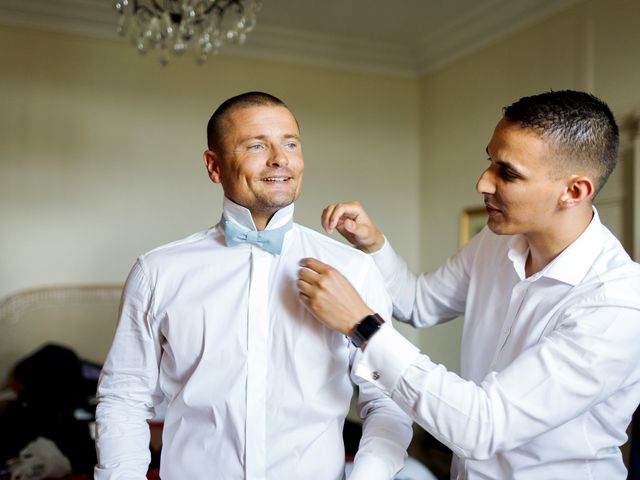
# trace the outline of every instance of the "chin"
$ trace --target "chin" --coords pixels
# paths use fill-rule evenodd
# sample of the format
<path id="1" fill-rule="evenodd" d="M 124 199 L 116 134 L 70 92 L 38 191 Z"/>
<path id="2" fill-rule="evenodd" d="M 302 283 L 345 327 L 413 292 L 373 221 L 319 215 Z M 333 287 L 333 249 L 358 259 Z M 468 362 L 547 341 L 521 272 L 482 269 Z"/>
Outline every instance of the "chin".
<path id="1" fill-rule="evenodd" d="M 509 230 L 508 225 L 497 223 L 499 222 L 492 222 L 490 219 L 487 223 L 488 228 L 495 234 L 498 235 L 507 235 L 515 233 Z"/>
<path id="2" fill-rule="evenodd" d="M 272 209 L 280 209 L 285 207 L 293 203 L 297 197 L 294 195 L 276 195 L 278 196 L 273 196 L 264 199 L 261 203 L 266 206 Z"/>

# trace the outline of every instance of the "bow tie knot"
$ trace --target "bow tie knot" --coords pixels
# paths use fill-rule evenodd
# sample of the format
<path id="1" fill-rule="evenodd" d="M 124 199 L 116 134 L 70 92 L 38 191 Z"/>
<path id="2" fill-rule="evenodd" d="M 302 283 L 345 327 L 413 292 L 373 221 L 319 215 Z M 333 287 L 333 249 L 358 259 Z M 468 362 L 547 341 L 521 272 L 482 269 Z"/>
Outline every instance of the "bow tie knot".
<path id="1" fill-rule="evenodd" d="M 281 227 L 273 229 L 258 231 L 254 230 L 250 230 L 239 225 L 232 221 L 227 220 L 223 217 L 221 220 L 221 225 L 225 235 L 225 241 L 227 246 L 231 247 L 241 243 L 252 243 L 269 252 L 275 254 L 280 254 L 282 250 L 282 245 L 284 240 L 284 236 L 287 231 L 291 229 L 293 222 L 291 220 L 286 224 Z"/>

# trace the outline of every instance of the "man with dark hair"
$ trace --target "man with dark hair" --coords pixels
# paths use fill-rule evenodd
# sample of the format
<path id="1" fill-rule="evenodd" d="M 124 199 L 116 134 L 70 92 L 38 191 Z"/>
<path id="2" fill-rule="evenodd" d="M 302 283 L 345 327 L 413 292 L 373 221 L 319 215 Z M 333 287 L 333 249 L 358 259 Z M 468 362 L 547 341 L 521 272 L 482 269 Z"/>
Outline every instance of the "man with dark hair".
<path id="1" fill-rule="evenodd" d="M 393 300 L 395 317 L 424 328 L 464 315 L 460 376 L 433 362 L 389 326 L 389 319 L 363 301 L 341 274 L 327 264 L 312 258 L 302 260 L 298 284 L 302 301 L 327 325 L 353 338 L 365 353 L 354 367 L 358 376 L 379 387 L 429 432 L 454 451 L 451 478 L 462 479 L 623 479 L 627 477 L 619 447 L 627 440 L 625 432 L 640 398 L 640 266 L 631 260 L 616 238 L 602 225 L 591 201 L 615 165 L 619 132 L 608 106 L 593 96 L 572 90 L 524 97 L 506 109 L 487 147 L 489 165 L 479 178 L 476 189 L 483 196 L 488 216 L 486 227 L 437 271 L 416 276 L 394 251 L 358 202 L 330 205 L 323 213 L 323 227 L 329 232 L 336 229 L 361 250 L 370 253 L 382 273 Z"/>
<path id="2" fill-rule="evenodd" d="M 337 264 L 362 296 L 388 315 L 392 306 L 380 275 L 369 256 L 293 222 L 293 203 L 301 192 L 304 164 L 297 121 L 282 101 L 266 93 L 250 92 L 227 100 L 212 116 L 207 129 L 209 147 L 203 154 L 209 177 L 224 189 L 223 215 L 217 226 L 139 256 L 124 288 L 119 325 L 98 386 L 96 479 L 144 479 L 149 461 L 149 430 L 146 423 L 161 400 L 167 399 L 160 472 L 162 480 L 235 479 L 299 479 L 338 480 L 344 477 L 345 457 L 342 432 L 352 393 L 350 365 L 362 354 L 341 335 L 319 324 L 298 299 L 295 283 L 299 259 L 310 255 Z M 364 420 L 363 434 L 350 479 L 390 479 L 402 467 L 411 435 L 411 420 L 374 386 L 360 381 L 358 409 Z"/>
<path id="3" fill-rule="evenodd" d="M 595 184 L 594 196 L 606 182 L 617 163 L 618 155 L 618 130 L 614 117 L 607 105 L 591 94 L 573 91 L 558 91 L 535 96 L 525 97 L 504 109 L 504 118 L 510 122 L 536 133 L 547 141 L 554 154 L 554 160 L 556 164 L 552 166 L 556 175 L 562 175 L 568 170 L 577 169 L 589 171 Z"/>

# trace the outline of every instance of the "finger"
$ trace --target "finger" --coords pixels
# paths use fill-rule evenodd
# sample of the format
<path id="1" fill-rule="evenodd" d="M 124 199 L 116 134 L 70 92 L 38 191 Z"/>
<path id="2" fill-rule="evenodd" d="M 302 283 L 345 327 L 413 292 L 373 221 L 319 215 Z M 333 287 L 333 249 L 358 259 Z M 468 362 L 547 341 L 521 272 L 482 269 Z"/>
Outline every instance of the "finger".
<path id="1" fill-rule="evenodd" d="M 298 272 L 298 281 L 303 281 L 309 285 L 313 285 L 317 282 L 318 273 L 308 268 L 301 268 Z"/>
<path id="2" fill-rule="evenodd" d="M 335 204 L 331 204 L 324 208 L 321 217 L 321 224 L 324 230 L 330 235 L 333 231 L 333 227 L 331 227 L 331 217 L 334 210 L 336 206 Z"/>
<path id="3" fill-rule="evenodd" d="M 309 295 L 308 297 L 305 293 L 299 291 L 298 294 L 298 298 L 302 301 L 304 305 L 309 306 L 310 299 Z"/>
<path id="4" fill-rule="evenodd" d="M 332 232 L 337 226 L 341 223 L 342 217 L 347 217 L 354 218 L 358 215 L 350 212 L 354 209 L 353 208 L 352 201 L 347 203 L 341 203 L 332 205 L 330 211 L 327 212 L 326 221 L 327 228 Z"/>
<path id="5" fill-rule="evenodd" d="M 300 279 L 296 282 L 296 285 L 298 289 L 299 294 L 303 296 L 307 299 L 309 299 L 312 293 L 312 288 L 311 284 L 304 280 Z"/>
<path id="6" fill-rule="evenodd" d="M 329 265 L 324 263 L 314 258 L 307 257 L 309 258 L 304 258 L 300 260 L 299 265 L 320 274 L 325 273 L 333 268 Z"/>

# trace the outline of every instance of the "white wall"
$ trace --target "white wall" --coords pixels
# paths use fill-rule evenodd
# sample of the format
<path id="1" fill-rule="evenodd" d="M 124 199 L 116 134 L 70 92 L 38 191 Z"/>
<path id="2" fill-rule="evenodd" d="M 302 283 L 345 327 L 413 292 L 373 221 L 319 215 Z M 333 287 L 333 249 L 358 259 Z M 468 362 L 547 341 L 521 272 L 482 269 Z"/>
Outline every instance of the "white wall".
<path id="1" fill-rule="evenodd" d="M 296 210 L 297 221 L 318 229 L 321 209 L 329 202 L 358 198 L 370 208 L 385 231 L 402 231 L 395 244 L 414 263 L 418 263 L 419 239 L 419 113 L 417 80 L 358 74 L 219 56 L 198 67 L 190 58 L 178 59 L 163 69 L 153 56 L 142 57 L 126 43 L 0 26 L 0 66 L 0 220 L 0 298 L 21 289 L 50 284 L 122 282 L 137 255 L 153 247 L 216 224 L 221 212 L 221 190 L 209 181 L 202 162 L 206 121 L 219 103 L 230 96 L 248 90 L 263 90 L 281 97 L 296 114 L 301 125 L 306 164 L 305 185 Z M 402 204 L 390 200 L 398 192 L 402 192 Z"/>

